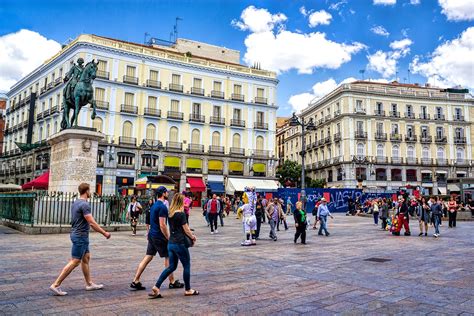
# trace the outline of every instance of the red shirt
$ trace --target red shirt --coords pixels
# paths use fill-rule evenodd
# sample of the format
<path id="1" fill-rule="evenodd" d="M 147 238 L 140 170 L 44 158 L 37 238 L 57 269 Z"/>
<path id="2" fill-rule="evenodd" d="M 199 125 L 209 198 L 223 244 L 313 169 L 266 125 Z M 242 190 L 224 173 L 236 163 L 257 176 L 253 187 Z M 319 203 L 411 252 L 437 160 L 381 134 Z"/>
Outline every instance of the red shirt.
<path id="1" fill-rule="evenodd" d="M 210 213 L 213 214 L 217 214 L 218 210 L 217 212 L 217 202 L 218 204 L 217 200 L 213 199 L 212 201 L 211 199 L 210 208 Z"/>

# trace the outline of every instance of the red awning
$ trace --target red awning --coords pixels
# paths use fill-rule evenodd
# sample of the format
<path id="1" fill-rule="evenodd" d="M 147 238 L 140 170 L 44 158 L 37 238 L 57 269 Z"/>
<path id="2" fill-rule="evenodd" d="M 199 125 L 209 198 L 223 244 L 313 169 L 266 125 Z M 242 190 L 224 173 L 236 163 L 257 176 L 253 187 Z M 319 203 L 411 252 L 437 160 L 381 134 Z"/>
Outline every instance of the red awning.
<path id="1" fill-rule="evenodd" d="M 49 170 L 38 177 L 29 182 L 28 182 L 21 186 L 23 190 L 32 189 L 48 189 L 49 181 Z"/>
<path id="2" fill-rule="evenodd" d="M 187 177 L 187 182 L 189 183 L 191 192 L 202 192 L 206 191 L 206 187 L 202 179 L 203 178 L 195 177 Z"/>

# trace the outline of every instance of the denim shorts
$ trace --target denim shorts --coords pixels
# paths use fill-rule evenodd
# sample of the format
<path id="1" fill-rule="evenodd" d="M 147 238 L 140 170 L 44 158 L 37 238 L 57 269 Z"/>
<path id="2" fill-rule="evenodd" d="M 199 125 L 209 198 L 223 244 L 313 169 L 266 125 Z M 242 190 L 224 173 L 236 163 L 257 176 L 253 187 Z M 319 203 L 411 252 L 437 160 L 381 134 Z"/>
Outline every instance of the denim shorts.
<path id="1" fill-rule="evenodd" d="M 86 253 L 89 253 L 89 240 L 88 236 L 71 236 L 72 248 L 71 253 L 71 257 L 75 259 L 82 259 Z"/>

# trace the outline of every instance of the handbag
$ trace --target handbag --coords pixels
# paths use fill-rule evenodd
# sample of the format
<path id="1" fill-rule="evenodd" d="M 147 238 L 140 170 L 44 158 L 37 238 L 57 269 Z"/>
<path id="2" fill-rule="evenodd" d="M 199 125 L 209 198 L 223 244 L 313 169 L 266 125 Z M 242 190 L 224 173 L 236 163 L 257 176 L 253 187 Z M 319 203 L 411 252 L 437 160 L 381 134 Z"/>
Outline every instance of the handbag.
<path id="1" fill-rule="evenodd" d="M 184 234 L 185 240 L 184 239 L 185 247 L 188 248 L 193 247 L 194 245 L 194 240 L 190 238 L 187 234 Z"/>

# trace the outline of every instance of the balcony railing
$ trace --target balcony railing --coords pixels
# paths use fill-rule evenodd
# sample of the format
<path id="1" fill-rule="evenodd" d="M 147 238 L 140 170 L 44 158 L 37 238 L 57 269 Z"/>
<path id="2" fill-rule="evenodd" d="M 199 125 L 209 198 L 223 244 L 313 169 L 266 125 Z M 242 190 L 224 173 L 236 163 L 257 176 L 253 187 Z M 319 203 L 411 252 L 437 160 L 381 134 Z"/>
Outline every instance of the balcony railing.
<path id="1" fill-rule="evenodd" d="M 375 158 L 375 162 L 378 163 L 384 163 L 382 164 L 388 163 L 388 157 L 382 156 L 376 156 Z"/>
<path id="2" fill-rule="evenodd" d="M 134 169 L 135 167 L 135 165 L 133 164 L 125 164 L 117 163 L 117 168 L 124 169 Z"/>
<path id="3" fill-rule="evenodd" d="M 236 119 L 231 119 L 231 126 L 241 127 L 245 127 L 245 122 L 244 120 Z"/>
<path id="4" fill-rule="evenodd" d="M 447 137 L 445 136 L 438 136 L 438 134 L 435 138 L 435 143 L 447 143 Z"/>
<path id="5" fill-rule="evenodd" d="M 410 112 L 406 112 L 405 114 L 405 118 L 411 119 L 415 119 L 415 114 L 412 112 L 408 113 Z"/>
<path id="6" fill-rule="evenodd" d="M 59 112 L 58 110 L 58 106 L 56 105 L 57 106 L 53 106 L 50 111 L 50 113 L 51 115 Z"/>
<path id="7" fill-rule="evenodd" d="M 443 114 L 439 114 L 441 115 L 435 115 L 434 120 L 445 120 L 445 115 Z"/>
<path id="8" fill-rule="evenodd" d="M 360 108 L 356 107 L 354 112 L 358 114 L 366 114 L 366 109 L 364 108 Z"/>
<path id="9" fill-rule="evenodd" d="M 136 106 L 124 104 L 121 104 L 121 112 L 125 113 L 136 114 L 138 113 L 138 107 Z"/>
<path id="10" fill-rule="evenodd" d="M 341 115 L 341 111 L 340 110 L 336 110 L 336 112 L 335 110 L 333 116 L 336 117 L 340 116 Z"/>
<path id="11" fill-rule="evenodd" d="M 225 125 L 225 118 L 218 116 L 211 116 L 210 119 L 210 124 Z"/>
<path id="12" fill-rule="evenodd" d="M 432 165 L 433 163 L 433 159 L 431 158 L 421 158 L 420 161 L 421 164 L 424 165 Z"/>
<path id="13" fill-rule="evenodd" d="M 430 118 L 430 114 L 426 114 L 420 113 L 419 116 L 420 119 L 429 120 Z"/>
<path id="14" fill-rule="evenodd" d="M 183 120 L 184 116 L 183 112 L 168 111 L 167 114 L 167 118 L 172 119 L 179 120 Z"/>
<path id="15" fill-rule="evenodd" d="M 56 86 L 62 83 L 62 78 L 57 78 L 54 82 L 54 86 Z"/>
<path id="16" fill-rule="evenodd" d="M 95 100 L 97 109 L 102 110 L 109 110 L 109 102 L 100 100 Z"/>
<path id="17" fill-rule="evenodd" d="M 409 164 L 414 165 L 418 164 L 418 159 L 414 157 L 407 157 L 406 159 L 406 163 Z"/>
<path id="18" fill-rule="evenodd" d="M 400 112 L 394 111 L 390 111 L 390 114 L 389 112 L 390 117 L 399 118 L 400 118 Z"/>
<path id="19" fill-rule="evenodd" d="M 268 158 L 269 156 L 269 151 L 267 150 L 254 150 L 254 157 L 261 158 Z"/>
<path id="20" fill-rule="evenodd" d="M 379 110 L 381 111 L 375 111 L 374 115 L 377 116 L 379 116 L 384 117 L 385 115 L 385 111 L 383 110 Z"/>
<path id="21" fill-rule="evenodd" d="M 454 164 L 460 166 L 465 166 L 469 165 L 469 160 L 465 159 L 461 159 L 463 158 L 454 160 Z"/>
<path id="22" fill-rule="evenodd" d="M 211 93 L 211 97 L 214 98 L 224 99 L 225 95 L 224 92 L 215 90 L 212 90 Z"/>
<path id="23" fill-rule="evenodd" d="M 166 144 L 166 150 L 182 151 L 182 144 L 181 142 L 177 142 L 167 141 Z"/>
<path id="24" fill-rule="evenodd" d="M 203 153 L 204 151 L 204 145 L 200 144 L 194 144 L 190 143 L 192 144 L 188 144 L 188 152 L 195 153 Z"/>
<path id="25" fill-rule="evenodd" d="M 161 110 L 159 109 L 152 108 L 146 107 L 144 110 L 144 115 L 156 117 L 161 117 Z"/>
<path id="26" fill-rule="evenodd" d="M 189 121 L 203 123 L 205 122 L 205 116 L 203 115 L 192 113 L 189 116 Z"/>
<path id="27" fill-rule="evenodd" d="M 403 158 L 399 157 L 392 157 L 391 160 L 392 163 L 397 164 L 402 164 L 403 162 Z"/>
<path id="28" fill-rule="evenodd" d="M 416 142 L 417 140 L 417 136 L 415 135 L 406 135 L 405 137 L 405 141 L 408 142 Z"/>
<path id="29" fill-rule="evenodd" d="M 233 93 L 232 95 L 231 93 L 231 98 L 232 100 L 244 102 L 245 98 L 244 95 L 240 94 L 237 94 Z"/>
<path id="30" fill-rule="evenodd" d="M 260 122 L 254 122 L 254 127 L 255 129 L 268 130 L 268 123 Z"/>
<path id="31" fill-rule="evenodd" d="M 420 142 L 423 143 L 431 143 L 432 141 L 432 136 L 430 135 L 424 135 L 423 137 L 423 134 L 420 138 Z"/>
<path id="32" fill-rule="evenodd" d="M 210 145 L 209 148 L 209 152 L 211 153 L 215 153 L 224 154 L 225 149 L 224 146 L 216 146 Z"/>
<path id="33" fill-rule="evenodd" d="M 98 70 L 96 73 L 96 77 L 99 78 L 109 80 L 110 76 L 109 72 Z"/>
<path id="34" fill-rule="evenodd" d="M 332 137 L 328 136 L 324 139 L 324 143 L 327 144 L 331 143 L 331 138 Z"/>
<path id="35" fill-rule="evenodd" d="M 466 144 L 466 137 L 455 137 L 454 140 L 454 144 Z"/>
<path id="36" fill-rule="evenodd" d="M 460 115 L 456 116 L 456 114 L 453 118 L 454 121 L 465 121 L 465 120 L 464 116 Z"/>
<path id="37" fill-rule="evenodd" d="M 170 83 L 169 85 L 169 89 L 170 91 L 183 92 L 183 85 Z"/>
<path id="38" fill-rule="evenodd" d="M 362 131 L 358 130 L 356 131 L 355 132 L 355 138 L 358 139 L 367 139 L 367 132 Z"/>
<path id="39" fill-rule="evenodd" d="M 131 145 L 136 146 L 136 141 L 137 139 L 133 137 L 128 137 L 120 136 L 119 139 L 119 144 L 122 145 Z"/>
<path id="40" fill-rule="evenodd" d="M 437 164 L 443 166 L 448 165 L 448 160 L 444 158 L 436 158 L 436 160 Z"/>
<path id="41" fill-rule="evenodd" d="M 149 87 L 160 89 L 161 89 L 161 82 L 159 81 L 148 79 L 146 82 L 146 86 Z"/>
<path id="42" fill-rule="evenodd" d="M 267 98 L 261 97 L 255 97 L 254 103 L 261 104 L 267 104 L 268 101 Z"/>
<path id="43" fill-rule="evenodd" d="M 198 95 L 203 95 L 205 94 L 204 89 L 197 87 L 191 87 L 191 94 Z"/>
<path id="44" fill-rule="evenodd" d="M 244 156 L 245 154 L 245 150 L 244 148 L 230 147 L 230 151 L 229 151 L 231 155 L 235 155 Z"/>
<path id="45" fill-rule="evenodd" d="M 341 139 L 341 134 L 342 133 L 339 132 L 335 133 L 333 137 L 334 141 L 340 141 Z"/>
<path id="46" fill-rule="evenodd" d="M 375 138 L 376 140 L 385 141 L 387 140 L 387 135 L 386 133 L 376 132 L 375 134 Z"/>
<path id="47" fill-rule="evenodd" d="M 123 82 L 126 83 L 131 84 L 138 85 L 138 77 L 134 77 L 125 75 L 123 77 Z"/>
<path id="48" fill-rule="evenodd" d="M 400 134 L 395 133 L 391 133 L 390 136 L 390 140 L 393 141 L 400 142 L 402 139 L 402 135 Z"/>

